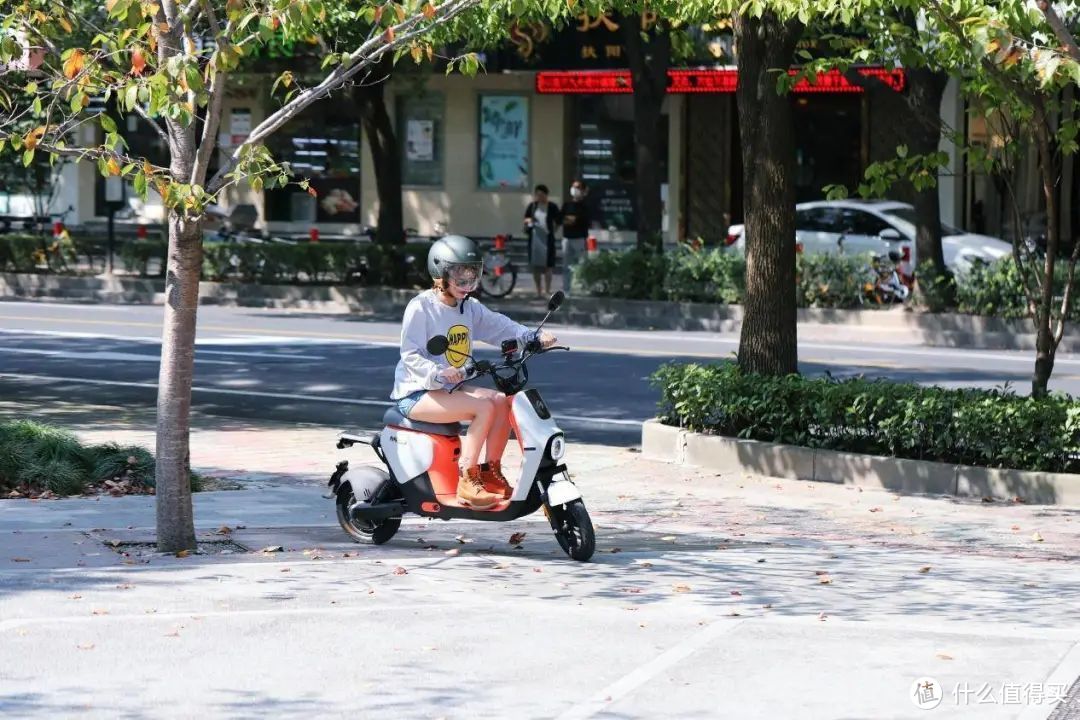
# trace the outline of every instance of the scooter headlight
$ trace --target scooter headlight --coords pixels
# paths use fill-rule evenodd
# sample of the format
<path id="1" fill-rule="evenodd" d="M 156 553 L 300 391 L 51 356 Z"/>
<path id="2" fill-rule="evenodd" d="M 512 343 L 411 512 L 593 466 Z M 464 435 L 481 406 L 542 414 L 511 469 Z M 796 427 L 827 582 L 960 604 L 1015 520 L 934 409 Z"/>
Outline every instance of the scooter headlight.
<path id="1" fill-rule="evenodd" d="M 556 436 L 552 441 L 550 450 L 551 458 L 556 461 L 561 460 L 565 453 L 565 444 L 563 436 Z"/>

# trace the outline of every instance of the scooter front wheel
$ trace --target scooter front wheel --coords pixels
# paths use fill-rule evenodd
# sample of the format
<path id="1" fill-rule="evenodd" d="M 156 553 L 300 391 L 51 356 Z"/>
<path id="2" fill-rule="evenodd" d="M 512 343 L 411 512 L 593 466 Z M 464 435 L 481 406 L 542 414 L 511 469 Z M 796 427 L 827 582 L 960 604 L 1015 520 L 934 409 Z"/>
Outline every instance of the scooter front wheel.
<path id="1" fill-rule="evenodd" d="M 377 522 L 363 521 L 356 520 L 350 517 L 349 508 L 355 501 L 355 497 L 352 492 L 347 491 L 338 494 L 336 502 L 337 517 L 341 526 L 349 536 L 359 543 L 379 545 L 386 543 L 395 535 L 401 524 L 401 518 L 391 518 Z"/>
<path id="2" fill-rule="evenodd" d="M 550 520 L 558 543 L 570 558 L 580 561 L 586 561 L 591 558 L 595 550 L 595 534 L 592 522 L 587 510 L 582 500 L 578 499 L 564 505 L 550 508 Z"/>

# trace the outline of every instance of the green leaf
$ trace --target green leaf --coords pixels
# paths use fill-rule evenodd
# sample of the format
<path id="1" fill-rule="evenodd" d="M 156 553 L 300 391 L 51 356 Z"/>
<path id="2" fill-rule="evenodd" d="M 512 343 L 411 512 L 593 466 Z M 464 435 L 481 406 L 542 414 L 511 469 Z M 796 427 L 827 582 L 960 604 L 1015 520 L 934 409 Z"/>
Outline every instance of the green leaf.
<path id="1" fill-rule="evenodd" d="M 118 129 L 116 124 L 112 117 L 104 113 L 98 116 L 103 130 L 107 133 L 117 133 Z"/>
<path id="2" fill-rule="evenodd" d="M 133 179 L 133 187 L 136 194 L 145 201 L 147 193 L 147 180 L 145 174 L 138 172 Z"/>
<path id="3" fill-rule="evenodd" d="M 908 149 L 906 145 L 899 145 L 896 149 L 897 156 L 900 158 L 906 158 L 908 154 Z"/>
<path id="4" fill-rule="evenodd" d="M 37 116 L 43 115 L 43 110 L 42 101 L 40 97 L 35 97 L 32 105 L 33 113 Z"/>
<path id="5" fill-rule="evenodd" d="M 35 150 L 29 149 L 24 152 L 22 156 L 22 162 L 24 167 L 29 167 L 33 161 L 35 154 Z"/>

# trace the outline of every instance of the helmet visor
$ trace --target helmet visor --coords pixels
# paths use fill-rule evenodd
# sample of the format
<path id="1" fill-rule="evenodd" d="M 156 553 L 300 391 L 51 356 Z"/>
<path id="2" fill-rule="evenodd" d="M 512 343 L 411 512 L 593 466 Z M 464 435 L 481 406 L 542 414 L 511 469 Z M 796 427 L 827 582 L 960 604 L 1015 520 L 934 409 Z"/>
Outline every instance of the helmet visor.
<path id="1" fill-rule="evenodd" d="M 470 292 L 475 291 L 479 284 L 480 277 L 483 267 L 482 263 L 463 263 L 459 264 L 453 264 L 446 267 L 445 275 L 450 284 L 461 291 Z"/>

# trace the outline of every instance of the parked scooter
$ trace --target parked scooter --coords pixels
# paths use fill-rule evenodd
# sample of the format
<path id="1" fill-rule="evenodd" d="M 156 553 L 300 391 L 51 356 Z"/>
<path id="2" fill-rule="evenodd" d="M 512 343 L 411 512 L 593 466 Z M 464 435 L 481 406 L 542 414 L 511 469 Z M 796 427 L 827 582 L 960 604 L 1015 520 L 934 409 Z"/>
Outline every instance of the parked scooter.
<path id="1" fill-rule="evenodd" d="M 864 291 L 867 298 L 879 304 L 905 303 L 910 297 L 911 289 L 901 279 L 897 268 L 902 258 L 898 252 L 891 250 L 888 254 L 889 262 L 885 262 L 885 257 L 878 255 L 874 255 L 871 261 L 872 281 L 865 284 Z"/>
<path id="2" fill-rule="evenodd" d="M 461 423 L 430 424 L 405 418 L 393 406 L 384 414 L 384 430 L 371 437 L 345 432 L 338 436 L 337 448 L 344 449 L 357 444 L 370 445 L 384 466 L 365 465 L 350 469 L 348 461 L 339 462 L 329 481 L 330 493 L 324 497 L 335 499 L 340 526 L 355 540 L 378 545 L 387 542 L 397 533 L 404 515 L 410 513 L 430 518 L 493 521 L 515 520 L 542 508 L 560 546 L 573 560 L 588 561 L 595 549 L 595 532 L 581 495 L 561 460 L 565 454 L 565 438 L 537 389 L 528 389 L 528 361 L 539 355 L 566 347 L 543 348 L 538 338 L 540 329 L 565 298 L 561 290 L 550 298 L 547 316 L 521 348 L 515 339 L 502 343 L 502 361 L 471 360 L 467 378 L 449 391 L 489 374 L 498 390 L 512 397 L 510 421 L 523 455 L 522 468 L 510 498 L 484 511 L 464 506 L 457 500 Z M 450 342 L 445 335 L 431 338 L 426 348 L 433 355 L 445 354 Z"/>

